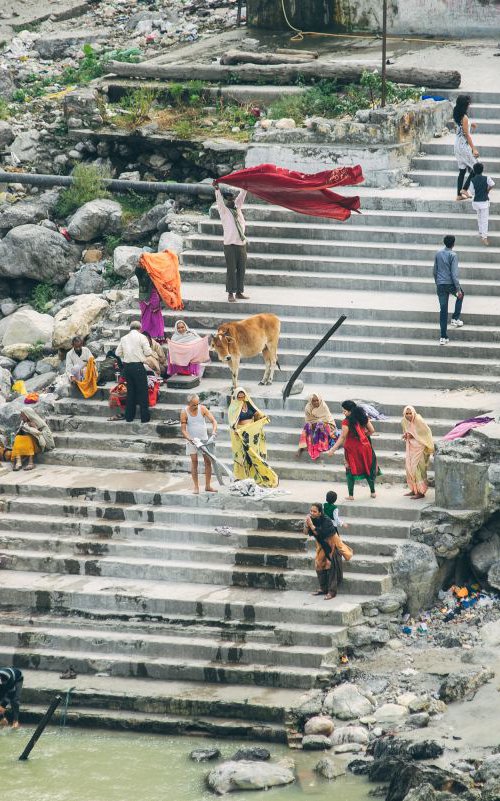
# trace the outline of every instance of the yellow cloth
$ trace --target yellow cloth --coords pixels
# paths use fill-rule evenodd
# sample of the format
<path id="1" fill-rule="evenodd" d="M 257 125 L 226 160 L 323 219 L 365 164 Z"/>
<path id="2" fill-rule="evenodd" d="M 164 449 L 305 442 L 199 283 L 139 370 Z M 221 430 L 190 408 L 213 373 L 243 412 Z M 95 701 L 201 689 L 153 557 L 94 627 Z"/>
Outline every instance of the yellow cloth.
<path id="1" fill-rule="evenodd" d="M 85 369 L 83 381 L 75 381 L 84 398 L 91 398 L 97 391 L 97 382 L 98 376 L 97 369 L 95 365 L 95 361 L 93 356 L 91 356 L 88 361 Z"/>
<path id="2" fill-rule="evenodd" d="M 417 413 L 414 407 L 410 406 L 406 406 L 403 412 L 402 425 L 403 433 L 410 433 L 418 443 L 424 447 L 426 453 L 431 454 L 434 452 L 434 444 L 431 430 L 427 423 L 423 420 L 422 416 Z M 405 415 L 409 411 L 412 415 L 412 419 L 408 420 Z"/>
<path id="3" fill-rule="evenodd" d="M 26 395 L 27 391 L 24 380 L 17 380 L 12 386 L 12 390 L 17 393 L 22 395 Z"/>
<path id="4" fill-rule="evenodd" d="M 36 440 L 31 434 L 18 434 L 15 438 L 12 450 L 11 457 L 12 462 L 19 457 L 31 457 L 40 452 L 40 449 Z"/>
<path id="5" fill-rule="evenodd" d="M 233 471 L 235 478 L 239 480 L 247 478 L 253 479 L 256 484 L 270 488 L 276 487 L 279 481 L 278 476 L 267 463 L 267 450 L 264 427 L 271 420 L 259 410 L 243 389 L 237 388 L 233 393 L 232 400 L 228 412 L 228 417 L 230 428 L 231 444 L 233 455 Z M 256 412 L 257 419 L 238 428 L 238 424 L 244 401 L 252 405 Z M 245 392 L 245 400 L 238 400 L 237 395 L 241 392 Z"/>

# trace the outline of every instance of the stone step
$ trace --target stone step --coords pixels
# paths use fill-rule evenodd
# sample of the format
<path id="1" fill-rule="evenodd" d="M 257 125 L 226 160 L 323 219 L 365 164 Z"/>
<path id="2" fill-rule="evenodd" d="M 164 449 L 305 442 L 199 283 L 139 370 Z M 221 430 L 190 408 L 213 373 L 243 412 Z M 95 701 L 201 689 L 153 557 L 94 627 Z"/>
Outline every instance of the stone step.
<path id="1" fill-rule="evenodd" d="M 156 657 L 145 657 L 141 655 L 126 655 L 71 650 L 70 655 L 71 663 L 78 674 L 108 673 L 112 676 L 149 678 L 165 681 L 189 681 L 231 684 L 249 684 L 253 682 L 262 686 L 310 689 L 316 685 L 316 681 L 323 675 L 319 668 L 253 664 L 221 663 L 192 658 Z M 68 665 L 68 653 L 63 650 L 40 648 L 12 648 L 0 643 L 0 656 L 3 664 L 14 664 L 22 670 L 36 663 L 41 670 L 63 671 Z"/>
<path id="2" fill-rule="evenodd" d="M 449 155 L 442 154 L 436 155 L 427 153 L 422 156 L 417 156 L 412 159 L 412 169 L 426 171 L 430 171 L 438 173 L 458 171 L 457 163 L 452 151 Z M 487 174 L 493 177 L 500 174 L 500 162 L 499 151 L 497 148 L 496 157 L 489 156 L 487 166 Z"/>
<path id="3" fill-rule="evenodd" d="M 79 614 L 84 616 L 92 613 L 98 603 L 100 612 L 114 618 L 118 616 L 136 619 L 169 618 L 187 614 L 201 618 L 206 617 L 229 621 L 239 620 L 253 624 L 266 623 L 313 625 L 318 626 L 344 626 L 358 623 L 361 619 L 361 604 L 367 600 L 366 596 L 346 591 L 344 586 L 336 598 L 328 602 L 306 595 L 303 591 L 291 590 L 286 592 L 243 587 L 220 586 L 175 582 L 156 582 L 141 578 L 112 580 L 97 576 L 74 576 L 63 574 L 34 573 L 29 571 L 3 571 L 0 609 L 6 611 L 14 609 L 54 614 Z"/>
<path id="4" fill-rule="evenodd" d="M 447 171 L 442 171 L 432 172 L 421 168 L 412 170 L 407 174 L 409 178 L 420 186 L 427 187 L 435 187 L 448 188 L 456 194 L 456 187 L 457 183 L 458 167 L 454 172 L 450 169 Z M 500 175 L 491 172 L 490 176 L 494 180 L 496 185 L 499 185 L 500 179 Z M 458 241 L 462 241 L 462 233 Z M 500 133 L 500 121 L 498 124 Z"/>
<path id="5" fill-rule="evenodd" d="M 161 582 L 185 582 L 278 590 L 292 589 L 313 592 L 317 587 L 317 579 L 314 570 L 279 567 L 230 564 L 207 560 L 201 563 L 189 561 L 191 554 L 186 552 L 181 559 L 155 559 L 152 563 L 140 556 L 109 556 L 77 557 L 69 551 L 57 553 L 9 549 L 9 559 L 5 561 L 4 569 L 54 574 L 107 577 L 116 579 L 127 578 L 131 579 L 136 575 L 141 575 L 145 580 Z M 369 556 L 366 560 L 358 560 L 359 572 L 353 560 L 346 564 L 343 586 L 344 592 L 365 595 L 380 595 L 390 590 L 393 584 L 388 573 L 390 558 Z"/>
<path id="6" fill-rule="evenodd" d="M 293 250 L 298 253 L 309 252 L 309 244 L 320 243 L 324 241 L 339 243 L 350 243 L 351 247 L 363 243 L 376 248 L 379 244 L 388 243 L 400 246 L 404 244 L 421 245 L 428 245 L 437 249 L 442 246 L 442 236 L 440 231 L 434 228 L 416 227 L 392 227 L 386 222 L 385 227 L 374 224 L 366 224 L 357 225 L 354 217 L 350 224 L 330 222 L 331 224 L 290 222 L 280 222 L 278 231 L 284 246 L 290 241 L 301 244 Z M 267 237 L 274 239 L 278 230 L 275 221 L 255 221 L 249 220 L 246 227 L 250 250 L 254 242 Z M 215 237 L 222 242 L 222 225 L 219 219 L 209 220 L 205 218 L 198 224 L 199 232 L 198 237 Z M 464 247 L 481 251 L 481 247 L 477 240 L 477 231 L 472 228 L 464 230 L 460 228 L 458 232 L 457 245 L 461 253 Z M 492 246 L 500 248 L 500 231 L 493 230 L 491 234 Z M 449 175 L 446 171 L 436 174 L 429 171 L 428 180 L 433 181 L 443 175 Z M 425 175 L 427 171 L 416 165 L 412 170 L 412 175 Z M 440 161 L 439 157 L 426 157 L 426 159 Z M 196 236 L 188 237 L 188 243 L 196 240 Z M 500 183 L 500 176 L 496 177 Z"/>
<path id="7" fill-rule="evenodd" d="M 95 671 L 99 672 L 104 669 L 114 675 L 114 657 L 123 660 L 127 655 L 134 661 L 138 658 L 153 662 L 166 659 L 176 661 L 182 659 L 216 663 L 222 668 L 233 665 L 256 665 L 272 667 L 295 667 L 320 669 L 324 659 L 328 659 L 333 649 L 312 646 L 283 646 L 271 648 L 267 643 L 248 643 L 228 638 L 212 639 L 208 633 L 204 636 L 192 633 L 190 637 L 177 637 L 175 631 L 168 635 L 153 635 L 146 632 L 126 635 L 122 632 L 116 632 L 75 628 L 25 627 L 19 630 L 0 625 L 1 646 L 12 650 L 23 657 L 28 651 L 36 657 L 40 654 L 45 655 L 49 651 L 88 654 L 91 659 L 95 653 L 95 661 L 110 660 L 111 669 L 96 665 Z M 345 629 L 339 628 L 340 633 L 345 634 Z"/>
<path id="8" fill-rule="evenodd" d="M 278 254 L 270 255 L 251 251 L 248 256 L 247 267 L 247 276 L 251 277 L 254 270 L 259 270 L 262 275 L 271 270 L 274 276 L 277 272 L 287 276 L 287 281 L 293 280 L 296 274 L 313 274 L 316 282 L 324 273 L 328 276 L 333 274 L 342 275 L 342 282 L 351 275 L 353 280 L 359 281 L 359 276 L 394 278 L 400 278 L 397 291 L 404 291 L 408 279 L 425 279 L 426 283 L 430 282 L 435 290 L 430 263 L 417 260 L 383 259 L 358 259 L 354 264 L 347 258 L 331 257 L 320 260 L 305 254 L 298 256 L 291 262 L 289 257 Z M 188 250 L 184 252 L 182 273 L 183 279 L 190 274 L 193 267 L 208 269 L 221 268 L 225 270 L 225 262 L 223 254 L 215 251 Z M 485 263 L 477 264 L 466 262 L 460 273 L 462 280 L 493 282 L 496 277 L 496 269 L 494 265 Z"/>
<path id="9" fill-rule="evenodd" d="M 388 230 L 387 234 L 375 235 L 373 241 L 368 241 L 369 231 L 364 227 L 364 237 L 353 238 L 351 231 L 345 231 L 341 237 L 335 238 L 331 236 L 320 239 L 312 237 L 316 232 L 310 231 L 309 236 L 301 238 L 291 236 L 295 231 L 289 230 L 290 236 L 276 237 L 276 229 L 266 236 L 265 232 L 253 235 L 249 243 L 249 252 L 296 256 L 306 255 L 329 258 L 332 254 L 332 243 L 335 243 L 335 255 L 349 257 L 355 260 L 358 255 L 362 258 L 384 259 L 388 258 L 412 259 L 427 262 L 431 271 L 436 251 L 442 247 L 442 238 L 436 232 L 425 235 L 415 231 L 409 231 L 406 236 L 400 237 L 399 232 Z M 460 263 L 491 263 L 500 256 L 500 243 L 496 234 L 492 236 L 493 245 L 487 248 L 478 243 L 476 233 L 466 231 L 463 236 L 465 241 L 462 245 L 462 233 L 457 239 L 457 247 L 460 253 Z M 196 250 L 208 250 L 222 253 L 222 240 L 220 235 L 208 234 L 194 234 L 189 237 L 189 245 Z M 414 181 L 427 181 L 427 173 L 414 173 Z M 429 173 L 429 182 L 436 177 Z"/>
<path id="10" fill-rule="evenodd" d="M 491 169 L 491 164 L 490 159 L 497 159 L 500 151 L 500 142 L 499 138 L 492 136 L 485 136 L 481 142 L 481 138 L 474 134 L 474 141 L 480 152 L 481 159 L 484 159 L 487 163 L 487 170 Z M 422 147 L 422 153 L 419 155 L 426 155 L 450 157 L 454 156 L 454 137 L 450 138 L 440 139 L 425 143 Z"/>
<path id="11" fill-rule="evenodd" d="M 341 282 L 344 289 L 360 289 L 376 291 L 388 291 L 421 292 L 435 295 L 436 289 L 433 278 L 403 277 L 393 277 L 377 274 L 348 276 L 341 272 L 315 272 L 295 270 L 291 272 L 271 268 L 272 261 L 268 269 L 262 270 L 249 268 L 246 273 L 245 286 L 274 286 L 280 283 L 285 283 L 289 286 L 303 286 L 306 281 L 312 280 L 317 288 L 336 288 Z M 211 283 L 225 286 L 226 278 L 226 266 L 209 267 L 202 264 L 193 266 L 189 263 L 183 267 L 182 276 L 184 281 L 200 282 L 200 276 Z M 500 295 L 500 288 L 495 280 L 478 280 L 468 277 L 467 293 L 475 295 Z M 465 271 L 462 280 L 467 278 Z"/>
<path id="12" fill-rule="evenodd" d="M 474 231 L 477 226 L 476 215 L 468 202 L 457 207 L 457 202 L 444 212 L 434 211 L 401 211 L 384 208 L 363 208 L 369 199 L 363 196 L 361 213 L 353 215 L 350 219 L 342 223 L 342 227 L 359 229 L 364 226 L 385 228 L 389 225 L 394 228 L 438 229 L 439 233 L 447 227 L 457 228 L 461 231 L 468 229 Z M 276 224 L 285 223 L 306 225 L 313 220 L 310 216 L 302 215 L 284 208 L 267 204 L 255 204 L 244 202 L 245 220 L 255 222 L 266 221 Z M 491 228 L 500 228 L 500 215 L 492 212 L 489 219 Z M 330 227 L 339 227 L 329 218 L 312 218 L 319 224 Z M 211 220 L 220 221 L 217 208 L 214 204 L 210 209 L 209 215 Z M 495 148 L 495 152 L 499 152 L 500 148 Z M 453 147 L 451 143 L 451 152 L 453 155 Z"/>

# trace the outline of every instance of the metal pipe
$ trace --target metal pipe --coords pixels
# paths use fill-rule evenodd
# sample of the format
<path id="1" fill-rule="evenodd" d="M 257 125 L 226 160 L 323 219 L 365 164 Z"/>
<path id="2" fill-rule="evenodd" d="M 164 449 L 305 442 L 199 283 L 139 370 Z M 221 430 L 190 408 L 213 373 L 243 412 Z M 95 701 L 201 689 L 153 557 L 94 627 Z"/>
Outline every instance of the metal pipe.
<path id="1" fill-rule="evenodd" d="M 134 181 L 115 179 L 103 179 L 103 186 L 111 191 L 125 193 L 131 190 L 137 193 L 165 193 L 173 195 L 177 194 L 200 195 L 214 198 L 214 190 L 212 184 L 141 181 Z M 73 176 L 47 175 L 43 174 L 21 173 L 0 172 L 0 183 L 17 183 L 41 187 L 50 187 L 55 186 L 70 187 L 74 182 Z"/>
<path id="2" fill-rule="evenodd" d="M 51 719 L 57 707 L 61 701 L 61 695 L 55 696 L 46 712 L 40 721 L 36 729 L 19 758 L 19 761 L 26 761 L 33 748 Z"/>
<path id="3" fill-rule="evenodd" d="M 383 5 L 382 12 L 383 10 L 382 29 L 382 49 L 381 90 L 381 107 L 385 107 L 386 103 L 387 89 L 387 0 L 382 0 Z"/>

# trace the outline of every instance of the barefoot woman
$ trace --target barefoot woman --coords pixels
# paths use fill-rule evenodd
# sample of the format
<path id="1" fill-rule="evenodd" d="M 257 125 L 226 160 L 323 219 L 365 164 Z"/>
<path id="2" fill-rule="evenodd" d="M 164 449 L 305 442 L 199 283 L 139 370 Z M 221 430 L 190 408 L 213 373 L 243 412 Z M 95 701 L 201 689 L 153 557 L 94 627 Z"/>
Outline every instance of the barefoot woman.
<path id="1" fill-rule="evenodd" d="M 342 409 L 345 416 L 340 437 L 332 448 L 326 454 L 333 455 L 340 447 L 344 447 L 344 452 L 348 493 L 348 500 L 354 500 L 354 490 L 355 482 L 366 480 L 369 486 L 372 498 L 376 498 L 375 487 L 375 479 L 380 473 L 370 437 L 374 433 L 374 429 L 364 409 L 351 400 L 342 402 Z"/>

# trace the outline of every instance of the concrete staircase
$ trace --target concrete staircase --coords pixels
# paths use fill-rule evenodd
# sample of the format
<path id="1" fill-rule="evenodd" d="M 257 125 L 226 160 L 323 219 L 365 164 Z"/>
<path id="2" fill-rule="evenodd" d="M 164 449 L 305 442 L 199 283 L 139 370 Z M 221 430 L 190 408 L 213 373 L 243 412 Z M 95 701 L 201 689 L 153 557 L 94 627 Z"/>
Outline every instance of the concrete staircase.
<path id="1" fill-rule="evenodd" d="M 220 224 L 213 209 L 189 240 L 182 271 L 188 324 L 203 334 L 221 322 L 263 311 L 275 311 L 282 320 L 280 355 L 282 369 L 273 388 L 257 386 L 264 369 L 260 358 L 243 363 L 239 379 L 271 418 L 268 434 L 269 457 L 287 493 L 259 502 L 232 498 L 225 491 L 216 496 L 191 496 L 184 447 L 176 422 L 186 393 L 163 387 L 149 425 L 108 423 L 107 389 L 86 401 L 75 398 L 60 401 L 51 421 L 57 448 L 44 456 L 35 473 L 1 475 L 0 546 L 0 662 L 16 664 L 27 672 L 26 714 L 35 718 L 53 692 L 65 687 L 58 674 L 71 663 L 79 674 L 72 697 L 72 715 L 79 723 L 169 732 L 209 733 L 285 740 L 287 712 L 303 692 L 326 685 L 348 643 L 348 628 L 363 621 L 363 606 L 392 589 L 391 563 L 423 505 L 403 498 L 404 463 L 400 427 L 402 407 L 412 402 L 429 422 L 438 440 L 456 421 L 493 408 L 500 385 L 500 317 L 496 268 L 500 251 L 500 203 L 491 203 L 491 248 L 481 246 L 470 205 L 454 203 L 446 161 L 452 151 L 452 137 L 431 142 L 410 173 L 422 186 L 384 190 L 361 189 L 363 214 L 344 224 L 301 217 L 281 209 L 250 202 L 247 212 L 250 251 L 248 281 L 251 300 L 234 306 L 225 301 Z M 356 555 L 346 566 L 342 594 L 329 603 L 309 595 L 316 585 L 311 547 L 307 547 L 300 528 L 311 501 L 323 499 L 326 489 L 339 488 L 344 476 L 343 459 L 295 460 L 306 393 L 321 391 L 339 422 L 341 401 L 349 397 L 379 404 L 387 418 L 377 422 L 374 443 L 383 475 L 375 502 L 360 487 L 356 501 L 343 511 L 350 527 L 343 533 Z M 438 314 L 432 279 L 432 257 L 447 232 L 455 232 L 465 290 L 464 328 L 450 331 L 450 346 L 439 347 Z M 231 459 L 227 426 L 228 367 L 215 361 L 208 366 L 200 389 L 220 421 L 218 453 L 229 464 Z M 282 405 L 282 384 L 340 313 L 347 313 L 347 322 L 303 372 L 306 392 Z M 481 132 L 479 149 L 500 164 L 500 140 Z M 500 98 L 484 95 L 480 120 L 500 119 Z M 117 338 L 138 313 L 131 308 L 115 320 Z M 439 188 L 416 175 L 434 178 L 435 155 L 441 167 Z M 168 330 L 178 315 L 165 314 Z M 226 525 L 229 537 L 215 530 Z"/>

